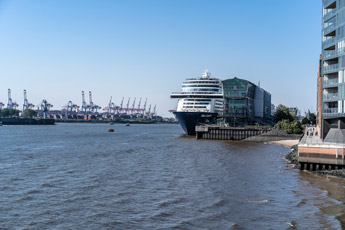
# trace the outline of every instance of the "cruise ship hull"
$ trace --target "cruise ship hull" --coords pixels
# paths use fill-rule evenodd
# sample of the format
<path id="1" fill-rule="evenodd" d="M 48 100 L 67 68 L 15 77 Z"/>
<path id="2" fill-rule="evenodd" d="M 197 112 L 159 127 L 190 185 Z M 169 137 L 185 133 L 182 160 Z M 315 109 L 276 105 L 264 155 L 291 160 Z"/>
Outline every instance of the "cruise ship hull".
<path id="1" fill-rule="evenodd" d="M 183 129 L 186 133 L 188 135 L 194 135 L 196 134 L 195 130 L 195 126 L 202 123 L 212 123 L 217 117 L 217 113 L 207 112 L 173 112 L 173 113 Z"/>

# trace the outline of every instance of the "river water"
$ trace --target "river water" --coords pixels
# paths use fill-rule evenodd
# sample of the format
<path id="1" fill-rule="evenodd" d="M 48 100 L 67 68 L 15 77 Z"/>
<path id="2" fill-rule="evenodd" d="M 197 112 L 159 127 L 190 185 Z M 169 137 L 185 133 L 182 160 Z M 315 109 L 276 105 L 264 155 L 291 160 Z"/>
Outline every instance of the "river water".
<path id="1" fill-rule="evenodd" d="M 123 125 L 93 124 L 58 124 L 54 126 L 0 126 L 0 229 L 345 229 L 345 180 L 301 172 L 293 169 L 282 159 L 289 149 L 281 146 L 236 142 L 199 140 L 182 136 L 182 129 L 177 125 L 132 125 L 128 128 Z M 107 132 L 110 127 L 115 129 L 114 133 Z"/>

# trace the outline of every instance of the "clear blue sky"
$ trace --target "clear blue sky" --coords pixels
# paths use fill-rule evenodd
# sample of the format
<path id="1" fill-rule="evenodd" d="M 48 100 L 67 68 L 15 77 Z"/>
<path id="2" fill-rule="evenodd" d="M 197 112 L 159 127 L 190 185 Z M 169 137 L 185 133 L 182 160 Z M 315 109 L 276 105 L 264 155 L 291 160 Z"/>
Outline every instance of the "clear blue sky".
<path id="1" fill-rule="evenodd" d="M 199 76 L 207 67 L 213 76 L 225 79 L 236 76 L 256 83 L 260 81 L 262 87 L 272 93 L 272 103 L 298 107 L 303 110 L 316 110 L 316 77 L 321 46 L 321 0 L 291 0 L 287 1 L 267 0 L 248 0 L 244 1 L 220 0 L 101 0 L 32 0 L 28 1 L 12 0 L 0 0 L 0 101 L 7 103 L 7 89 L 11 87 L 14 100 L 21 105 L 23 101 L 23 88 L 27 90 L 30 103 L 37 104 L 44 98 L 59 109 L 70 100 L 81 105 L 81 91 L 92 91 L 94 102 L 104 108 L 108 102 L 111 95 L 117 105 L 123 97 L 138 97 L 148 98 L 149 103 L 156 104 L 159 115 L 170 116 L 168 109 L 174 109 L 176 102 L 168 97 L 171 92 L 180 90 L 181 83 L 185 78 Z"/>

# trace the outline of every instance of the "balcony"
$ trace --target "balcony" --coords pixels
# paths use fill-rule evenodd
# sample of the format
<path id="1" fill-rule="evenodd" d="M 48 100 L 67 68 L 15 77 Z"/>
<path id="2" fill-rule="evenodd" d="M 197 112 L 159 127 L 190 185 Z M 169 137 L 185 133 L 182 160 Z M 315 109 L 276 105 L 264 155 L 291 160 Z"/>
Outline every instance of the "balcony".
<path id="1" fill-rule="evenodd" d="M 336 26 L 336 23 L 334 23 L 324 28 L 324 35 L 326 35 L 330 33 L 335 30 Z"/>
<path id="2" fill-rule="evenodd" d="M 338 10 L 334 9 L 330 11 L 323 16 L 323 20 L 326 21 L 332 17 L 336 15 L 337 11 Z"/>
<path id="3" fill-rule="evenodd" d="M 328 80 L 324 80 L 323 83 L 323 87 L 327 87 L 336 86 L 338 83 L 338 79 L 332 79 Z"/>
<path id="4" fill-rule="evenodd" d="M 336 2 L 336 0 L 326 0 L 325 2 L 324 0 L 323 6 L 324 8 L 328 8 L 331 4 Z"/>
<path id="5" fill-rule="evenodd" d="M 338 68 L 339 65 L 337 64 L 339 63 L 331 65 L 325 66 L 324 66 L 323 71 L 324 75 L 326 73 L 332 72 L 336 72 Z"/>
<path id="6" fill-rule="evenodd" d="M 326 108 L 328 109 L 324 109 L 323 112 L 324 113 L 332 113 L 333 114 L 338 113 L 338 108 Z"/>
<path id="7" fill-rule="evenodd" d="M 326 59 L 330 59 L 338 57 L 338 55 L 345 53 L 345 48 L 340 48 L 340 49 L 328 51 L 326 50 L 323 51 L 323 57 L 324 61 Z"/>
<path id="8" fill-rule="evenodd" d="M 328 59 L 336 57 L 338 54 L 338 50 L 334 50 L 330 51 L 324 51 L 323 55 L 323 59 Z"/>
<path id="9" fill-rule="evenodd" d="M 333 101 L 338 100 L 338 93 L 329 93 L 325 95 L 324 95 L 323 99 L 326 100 L 332 100 Z"/>
<path id="10" fill-rule="evenodd" d="M 336 36 L 332 37 L 328 39 L 323 42 L 323 46 L 325 47 L 331 44 L 332 42 L 333 44 L 336 40 L 336 37 L 334 37 Z"/>

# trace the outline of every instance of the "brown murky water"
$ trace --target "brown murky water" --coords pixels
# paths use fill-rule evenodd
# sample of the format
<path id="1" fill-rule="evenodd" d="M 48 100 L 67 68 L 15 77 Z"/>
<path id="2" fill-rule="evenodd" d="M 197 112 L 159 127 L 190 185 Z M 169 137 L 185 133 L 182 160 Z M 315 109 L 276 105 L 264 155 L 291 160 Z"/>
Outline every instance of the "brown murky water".
<path id="1" fill-rule="evenodd" d="M 316 175 L 291 169 L 282 158 L 289 149 L 273 145 L 215 141 L 203 141 L 192 138 L 181 137 L 182 132 L 178 125 L 133 125 L 129 127 L 114 125 L 115 133 L 108 133 L 109 124 L 58 124 L 54 126 L 0 126 L 0 229 L 340 229 L 345 227 L 344 209 L 345 195 L 345 180 Z"/>

